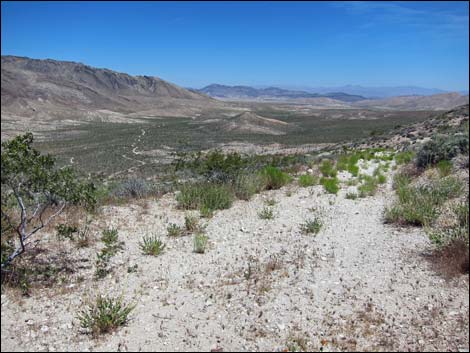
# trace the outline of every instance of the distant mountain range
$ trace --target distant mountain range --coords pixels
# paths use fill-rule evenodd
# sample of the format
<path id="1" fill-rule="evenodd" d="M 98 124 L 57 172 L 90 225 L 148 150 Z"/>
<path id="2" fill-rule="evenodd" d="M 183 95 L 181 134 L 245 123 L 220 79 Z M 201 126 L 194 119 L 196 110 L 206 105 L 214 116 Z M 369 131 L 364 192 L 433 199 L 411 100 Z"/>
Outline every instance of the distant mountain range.
<path id="1" fill-rule="evenodd" d="M 321 87 L 278 85 L 281 88 L 291 90 L 300 90 L 305 92 L 322 94 L 330 92 L 343 92 L 352 95 L 359 95 L 370 99 L 373 98 L 384 98 L 398 96 L 425 96 L 452 92 L 440 89 L 432 88 L 426 88 L 414 86 L 394 86 L 372 87 L 365 87 L 358 85 L 349 85 L 334 87 Z M 468 90 L 466 91 L 457 92 L 464 95 L 468 95 Z M 256 88 L 265 88 L 265 86 L 256 86 Z"/>
<path id="2" fill-rule="evenodd" d="M 342 92 L 328 92 L 321 94 L 295 90 L 290 90 L 274 87 L 260 88 L 256 88 L 248 86 L 231 86 L 216 84 L 212 84 L 196 91 L 203 93 L 215 98 L 232 99 L 237 99 L 244 100 L 248 99 L 263 100 L 301 99 L 316 98 L 328 98 L 345 102 L 354 102 L 364 100 L 367 98 L 359 95 L 353 95 Z"/>

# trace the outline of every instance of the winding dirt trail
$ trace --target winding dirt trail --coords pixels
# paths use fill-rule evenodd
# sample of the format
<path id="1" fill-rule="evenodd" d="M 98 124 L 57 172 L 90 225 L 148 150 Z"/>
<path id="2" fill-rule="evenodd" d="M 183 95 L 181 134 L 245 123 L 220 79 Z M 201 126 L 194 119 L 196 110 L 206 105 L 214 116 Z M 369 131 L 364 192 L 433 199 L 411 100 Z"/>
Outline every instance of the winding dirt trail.
<path id="1" fill-rule="evenodd" d="M 140 168 L 148 163 L 141 160 L 135 158 L 129 157 L 125 154 L 122 154 L 122 158 L 135 162 L 139 163 L 139 165 L 124 169 L 111 174 L 108 177 L 108 179 L 111 179 L 121 174 L 126 172 L 126 173 L 130 174 L 134 172 L 139 168 Z M 143 129 L 141 129 L 141 134 L 137 137 L 135 142 L 130 146 L 134 148 L 130 151 L 134 155 L 138 155 L 142 153 L 138 152 L 137 153 L 138 146 L 135 145 L 141 142 L 141 138 L 145 135 L 146 131 Z"/>

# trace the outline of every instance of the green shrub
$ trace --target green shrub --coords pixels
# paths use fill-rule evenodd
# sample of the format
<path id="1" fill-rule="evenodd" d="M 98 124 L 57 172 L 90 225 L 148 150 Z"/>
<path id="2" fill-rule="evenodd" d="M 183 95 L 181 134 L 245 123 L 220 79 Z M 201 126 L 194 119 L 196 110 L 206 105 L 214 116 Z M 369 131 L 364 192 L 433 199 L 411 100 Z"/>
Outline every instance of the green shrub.
<path id="1" fill-rule="evenodd" d="M 439 171 L 440 176 L 443 177 L 450 175 L 450 174 L 452 170 L 452 162 L 448 160 L 441 160 L 436 165 Z"/>
<path id="2" fill-rule="evenodd" d="M 469 139 L 468 135 L 455 135 L 451 136 L 436 136 L 431 140 L 422 145 L 417 154 L 416 159 L 416 166 L 423 169 L 429 165 L 434 165 L 442 160 L 449 160 L 451 159 L 460 153 L 464 154 L 468 154 L 469 150 Z"/>
<path id="3" fill-rule="evenodd" d="M 339 191 L 339 187 L 338 180 L 337 178 L 329 178 L 323 177 L 320 179 L 320 183 L 324 186 L 324 188 L 328 193 L 335 194 Z"/>
<path id="4" fill-rule="evenodd" d="M 320 170 L 324 177 L 328 177 L 333 178 L 337 176 L 337 171 L 334 167 L 333 162 L 330 160 L 325 160 L 321 163 L 320 168 Z"/>
<path id="5" fill-rule="evenodd" d="M 292 178 L 288 174 L 283 172 L 277 168 L 272 166 L 267 166 L 261 170 L 260 175 L 265 178 L 265 187 L 267 190 L 278 189 L 290 182 Z"/>
<path id="6" fill-rule="evenodd" d="M 258 174 L 241 174 L 237 176 L 233 185 L 233 189 L 236 197 L 242 200 L 249 200 L 254 194 L 258 193 L 264 189 L 265 189 L 265 178 Z"/>
<path id="7" fill-rule="evenodd" d="M 125 325 L 128 321 L 128 316 L 135 307 L 135 305 L 129 305 L 124 303 L 122 298 L 114 298 L 102 296 L 97 296 L 96 303 L 91 305 L 86 309 L 80 312 L 77 317 L 80 323 L 80 326 L 90 332 L 95 336 L 110 332 L 121 326 Z"/>
<path id="8" fill-rule="evenodd" d="M 171 237 L 177 237 L 182 235 L 183 233 L 183 229 L 179 226 L 177 224 L 171 223 L 167 226 L 167 235 Z"/>
<path id="9" fill-rule="evenodd" d="M 193 247 L 193 251 L 200 254 L 205 253 L 208 242 L 208 238 L 206 235 L 199 233 L 194 236 Z"/>
<path id="10" fill-rule="evenodd" d="M 315 176 L 308 174 L 304 174 L 306 175 L 301 175 L 299 178 L 299 185 L 302 187 L 307 187 L 312 186 L 317 184 L 318 180 Z"/>
<path id="11" fill-rule="evenodd" d="M 201 209 L 205 208 L 212 211 L 215 210 L 231 208 L 234 196 L 231 188 L 226 185 L 204 183 L 202 184 L 186 184 L 181 187 L 180 192 L 177 196 L 176 199 L 180 208 L 187 209 Z"/>
<path id="12" fill-rule="evenodd" d="M 320 230 L 323 224 L 322 223 L 318 218 L 316 218 L 312 220 L 308 220 L 300 226 L 302 232 L 306 234 L 312 234 L 317 235 Z"/>
<path id="13" fill-rule="evenodd" d="M 142 238 L 142 242 L 138 243 L 143 253 L 147 255 L 157 256 L 161 254 L 164 250 L 166 246 L 157 236 L 153 236 L 151 237 L 146 235 Z"/>
<path id="14" fill-rule="evenodd" d="M 259 218 L 262 219 L 270 220 L 274 218 L 274 213 L 272 209 L 268 207 L 264 207 L 258 214 Z"/>

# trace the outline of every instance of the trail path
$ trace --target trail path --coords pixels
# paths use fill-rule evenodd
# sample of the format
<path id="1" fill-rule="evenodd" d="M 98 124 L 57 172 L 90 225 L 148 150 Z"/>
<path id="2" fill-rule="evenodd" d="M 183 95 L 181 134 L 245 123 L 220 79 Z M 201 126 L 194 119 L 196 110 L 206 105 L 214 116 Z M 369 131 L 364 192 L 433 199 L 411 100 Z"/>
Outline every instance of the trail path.
<path id="1" fill-rule="evenodd" d="M 148 163 L 141 160 L 135 158 L 129 157 L 125 154 L 122 154 L 122 158 L 133 161 L 139 163 L 139 165 L 124 169 L 111 174 L 108 177 L 108 179 L 111 179 L 125 172 L 129 174 L 133 173 L 137 169 L 147 164 Z M 144 129 L 141 129 L 141 134 L 137 137 L 135 142 L 130 146 L 133 147 L 132 151 L 131 151 L 133 155 L 138 155 L 142 153 L 138 152 L 137 153 L 138 146 L 135 145 L 139 143 L 140 143 L 142 138 L 145 134 L 146 133 Z"/>
<path id="2" fill-rule="evenodd" d="M 292 196 L 286 196 L 286 188 L 257 195 L 250 201 L 237 201 L 230 209 L 218 212 L 209 221 L 206 231 L 211 242 L 205 254 L 192 253 L 192 237 L 170 238 L 165 235 L 168 222 L 184 224 L 184 213 L 177 210 L 173 195 L 167 195 L 143 209 L 137 205 L 105 208 L 103 216 L 108 226 L 117 226 L 126 249 L 115 258 L 116 270 L 111 278 L 96 282 L 87 279 L 74 287 L 73 292 L 48 299 L 46 290 L 41 298 L 25 298 L 22 308 L 2 296 L 2 350 L 40 349 L 71 350 L 113 350 L 176 351 L 222 349 L 226 351 L 270 351 L 296 347 L 305 342 L 307 349 L 331 351 L 346 350 L 449 350 L 468 349 L 468 275 L 448 283 L 433 271 L 424 257 L 430 244 L 422 230 L 413 228 L 397 229 L 382 222 L 383 207 L 392 199 L 390 182 L 376 196 L 355 200 L 346 199 L 346 186 L 336 196 L 325 194 L 321 186 L 293 190 Z M 134 300 L 137 304 L 127 327 L 96 341 L 80 333 L 74 316 L 82 306 L 82 298 L 100 293 L 124 294 L 126 300 Z M 160 257 L 142 256 L 139 243 L 143 234 L 160 235 L 168 247 Z M 315 236 L 302 234 L 299 228 L 306 219 L 318 217 L 324 222 L 321 231 Z M 257 216 L 267 198 L 274 198 L 279 202 L 274 206 L 276 217 L 272 220 L 262 220 Z M 37 330 L 20 339 L 16 338 L 18 332 L 32 332 L 27 320 L 37 323 Z M 138 263 L 137 273 L 128 273 L 125 268 Z"/>

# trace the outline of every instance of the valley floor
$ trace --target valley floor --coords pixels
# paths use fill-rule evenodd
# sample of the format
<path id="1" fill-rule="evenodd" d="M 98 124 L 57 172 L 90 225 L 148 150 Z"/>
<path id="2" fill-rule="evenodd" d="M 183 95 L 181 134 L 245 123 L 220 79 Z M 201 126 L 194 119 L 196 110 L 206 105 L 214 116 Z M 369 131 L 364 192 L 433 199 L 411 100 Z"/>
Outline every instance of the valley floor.
<path id="1" fill-rule="evenodd" d="M 425 232 L 416 228 L 398 228 L 383 223 L 383 209 L 393 198 L 390 182 L 374 196 L 355 200 L 346 199 L 346 188 L 341 189 L 337 196 L 326 194 L 320 185 L 302 189 L 290 186 L 256 195 L 251 201 L 237 201 L 230 209 L 217 212 L 208 222 L 209 249 L 203 254 L 193 253 L 192 236 L 177 238 L 165 237 L 168 222 L 182 224 L 185 212 L 177 210 L 173 195 L 169 194 L 157 201 L 124 206 L 108 206 L 103 211 L 103 222 L 118 229 L 125 248 L 113 259 L 114 273 L 98 282 L 92 279 L 94 255 L 89 249 L 75 250 L 77 258 L 86 258 L 81 267 L 82 281 L 73 281 L 59 291 L 52 288 L 39 289 L 32 297 L 20 299 L 8 291 L 1 295 L 1 351 L 70 351 L 76 350 L 187 351 L 239 351 L 313 350 L 338 351 L 351 350 L 384 351 L 391 350 L 414 351 L 469 349 L 469 287 L 467 274 L 448 281 L 436 273 L 425 257 L 431 246 Z M 81 333 L 76 315 L 82 309 L 87 298 L 92 299 L 99 293 L 122 294 L 127 301 L 137 303 L 127 326 L 97 339 Z M 157 257 L 142 255 L 138 243 L 144 234 L 161 235 L 167 246 L 164 253 Z M 301 233 L 300 227 L 308 218 L 322 219 L 323 227 L 316 236 Z M 267 198 L 276 199 L 274 220 L 262 220 L 257 216 Z M 138 263 L 137 273 L 126 271 Z"/>

